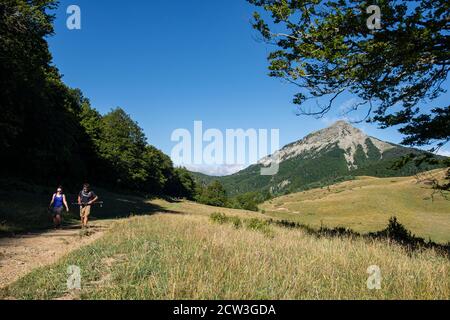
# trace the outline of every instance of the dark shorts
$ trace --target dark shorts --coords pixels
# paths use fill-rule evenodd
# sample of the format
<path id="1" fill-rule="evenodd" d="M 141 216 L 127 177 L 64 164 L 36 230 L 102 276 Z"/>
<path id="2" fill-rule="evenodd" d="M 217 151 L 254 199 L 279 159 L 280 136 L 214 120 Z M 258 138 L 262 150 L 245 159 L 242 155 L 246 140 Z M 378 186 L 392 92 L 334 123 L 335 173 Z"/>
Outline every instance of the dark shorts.
<path id="1" fill-rule="evenodd" d="M 59 216 L 57 215 L 61 216 L 63 212 L 63 207 L 61 207 L 55 208 L 57 207 L 53 208 L 52 212 L 54 217 Z"/>

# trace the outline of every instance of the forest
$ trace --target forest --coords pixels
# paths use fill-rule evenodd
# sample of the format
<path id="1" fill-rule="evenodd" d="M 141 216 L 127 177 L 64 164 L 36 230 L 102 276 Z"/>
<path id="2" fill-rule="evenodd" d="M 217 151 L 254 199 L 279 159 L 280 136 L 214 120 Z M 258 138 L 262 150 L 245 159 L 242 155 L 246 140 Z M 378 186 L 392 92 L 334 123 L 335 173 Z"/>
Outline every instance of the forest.
<path id="1" fill-rule="evenodd" d="M 3 157 L 3 164 L 0 168 L 3 182 L 7 179 L 48 186 L 81 184 L 87 182 L 114 190 L 125 190 L 138 192 L 142 194 L 192 198 L 195 190 L 194 180 L 185 168 L 175 168 L 169 157 L 150 144 L 142 129 L 122 108 L 116 107 L 106 114 L 100 114 L 91 104 L 80 89 L 71 88 L 63 82 L 61 73 L 52 62 L 52 56 L 46 39 L 54 33 L 53 21 L 55 17 L 48 12 L 55 8 L 58 2 L 51 0 L 37 1 L 9 0 L 0 2 L 0 28 L 3 32 L 0 41 L 0 80 L 0 99 L 2 114 L 0 121 L 0 151 Z"/>

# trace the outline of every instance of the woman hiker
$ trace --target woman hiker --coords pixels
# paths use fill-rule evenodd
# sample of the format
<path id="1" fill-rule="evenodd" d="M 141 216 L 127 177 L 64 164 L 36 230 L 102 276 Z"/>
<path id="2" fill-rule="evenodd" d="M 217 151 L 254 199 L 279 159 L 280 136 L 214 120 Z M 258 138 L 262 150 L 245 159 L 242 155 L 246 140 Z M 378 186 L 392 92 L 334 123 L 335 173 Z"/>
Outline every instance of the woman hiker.
<path id="1" fill-rule="evenodd" d="M 67 203 L 65 194 L 63 194 L 63 189 L 60 185 L 60 187 L 58 187 L 56 193 L 54 194 L 53 195 L 49 206 L 52 212 L 53 218 L 54 228 L 60 228 L 62 223 L 62 215 L 64 207 L 65 207 L 67 212 L 69 212 L 69 208 Z"/>

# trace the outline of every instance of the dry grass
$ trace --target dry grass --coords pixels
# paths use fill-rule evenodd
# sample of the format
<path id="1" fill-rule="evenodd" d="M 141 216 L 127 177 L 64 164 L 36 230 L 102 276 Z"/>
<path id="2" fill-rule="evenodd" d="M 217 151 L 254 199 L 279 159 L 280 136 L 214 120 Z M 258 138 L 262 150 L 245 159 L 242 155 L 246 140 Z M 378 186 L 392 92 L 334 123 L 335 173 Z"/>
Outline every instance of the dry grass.
<path id="1" fill-rule="evenodd" d="M 431 250 L 409 254 L 397 245 L 360 239 L 318 238 L 307 235 L 302 230 L 291 230 L 271 226 L 271 234 L 242 228 L 236 228 L 231 224 L 215 224 L 209 218 L 209 214 L 218 211 L 244 219 L 258 214 L 235 210 L 213 208 L 191 203 L 169 203 L 159 200 L 157 204 L 182 214 L 159 214 L 151 216 L 135 217 L 117 222 L 105 236 L 93 244 L 71 254 L 55 265 L 34 272 L 19 281 L 0 294 L 4 297 L 53 299 L 67 297 L 68 293 L 65 289 L 67 265 L 81 266 L 83 290 L 75 295 L 82 299 L 450 299 L 449 260 Z M 372 265 L 379 265 L 383 277 L 381 290 L 369 290 L 366 285 L 368 275 L 365 270 Z"/>
<path id="2" fill-rule="evenodd" d="M 317 227 L 323 224 L 330 227 L 347 227 L 359 232 L 365 233 L 380 230 L 385 226 L 388 219 L 396 215 L 400 222 L 415 234 L 426 239 L 430 238 L 436 242 L 445 243 L 450 242 L 450 194 L 433 193 L 431 187 L 422 181 L 418 181 L 416 177 L 396 178 L 381 178 L 362 177 L 355 180 L 342 183 L 326 188 L 312 190 L 280 197 L 267 202 L 259 206 L 269 215 L 276 218 L 286 219 Z M 431 174 L 440 179 L 445 171 L 437 170 L 421 177 L 428 178 Z"/>

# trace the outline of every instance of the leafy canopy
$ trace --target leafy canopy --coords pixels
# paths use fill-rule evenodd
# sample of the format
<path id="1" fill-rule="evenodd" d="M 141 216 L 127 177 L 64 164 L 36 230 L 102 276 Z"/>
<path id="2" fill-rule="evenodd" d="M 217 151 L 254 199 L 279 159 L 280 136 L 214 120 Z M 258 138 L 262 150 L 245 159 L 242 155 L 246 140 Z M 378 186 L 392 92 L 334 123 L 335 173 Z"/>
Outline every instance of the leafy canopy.
<path id="1" fill-rule="evenodd" d="M 159 150 L 149 145 L 143 131 L 133 119 L 119 107 L 103 116 L 91 106 L 90 102 L 79 89 L 72 89 L 65 85 L 57 68 L 52 65 L 52 58 L 46 38 L 53 34 L 53 24 L 54 16 L 49 13 L 56 8 L 57 0 L 0 0 L 0 103 L 2 115 L 0 119 L 0 151 L 4 165 L 0 167 L 1 178 L 11 177 L 48 185 L 62 184 L 73 185 L 87 181 L 107 187 L 131 190 L 147 194 L 183 197 L 193 197 L 196 186 L 188 172 L 174 167 L 170 158 Z"/>
<path id="2" fill-rule="evenodd" d="M 346 91 L 360 97 L 360 102 L 354 104 L 350 110 L 367 108 L 367 119 L 380 123 L 382 127 L 402 125 L 400 131 L 406 135 L 404 143 L 410 145 L 425 145 L 436 143 L 439 148 L 449 141 L 450 125 L 450 115 L 449 106 L 419 107 L 420 102 L 431 102 L 444 91 L 443 84 L 447 77 L 450 67 L 450 27 L 450 2 L 442 0 L 404 1 L 308 0 L 247 0 L 263 10 L 254 14 L 254 26 L 265 40 L 278 48 L 269 54 L 270 76 L 283 79 L 297 87 L 298 91 L 293 100 L 299 107 L 299 114 L 322 116 L 328 112 L 339 95 Z M 377 4 L 381 10 L 381 30 L 369 30 L 366 20 L 371 16 L 365 12 L 369 6 Z M 306 101 L 326 96 L 330 102 L 315 109 L 306 108 Z"/>

